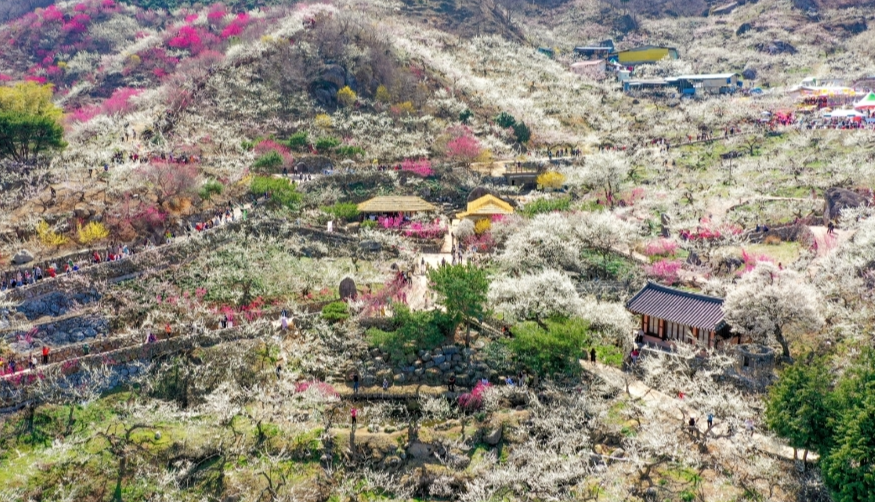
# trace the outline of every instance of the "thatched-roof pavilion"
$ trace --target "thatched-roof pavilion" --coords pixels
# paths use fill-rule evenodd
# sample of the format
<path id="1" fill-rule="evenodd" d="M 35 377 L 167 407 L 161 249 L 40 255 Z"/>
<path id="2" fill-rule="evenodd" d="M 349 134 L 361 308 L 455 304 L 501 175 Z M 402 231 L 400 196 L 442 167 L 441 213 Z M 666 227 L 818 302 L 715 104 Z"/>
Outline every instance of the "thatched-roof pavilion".
<path id="1" fill-rule="evenodd" d="M 365 214 L 404 214 L 435 211 L 438 209 L 433 205 L 416 196 L 379 196 L 359 204 L 358 207 L 359 212 Z"/>

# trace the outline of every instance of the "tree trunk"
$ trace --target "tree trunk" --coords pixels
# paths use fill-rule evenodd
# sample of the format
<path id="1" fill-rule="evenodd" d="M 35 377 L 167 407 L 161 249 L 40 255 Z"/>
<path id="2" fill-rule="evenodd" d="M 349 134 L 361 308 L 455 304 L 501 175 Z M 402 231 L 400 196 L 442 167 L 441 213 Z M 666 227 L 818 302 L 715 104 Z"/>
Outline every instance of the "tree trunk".
<path id="1" fill-rule="evenodd" d="M 119 457 L 119 465 L 118 470 L 117 481 L 116 486 L 114 491 L 113 500 L 116 502 L 122 502 L 122 483 L 126 468 L 126 460 L 125 456 Z"/>
<path id="2" fill-rule="evenodd" d="M 785 360 L 791 360 L 789 348 L 789 344 L 783 335 L 780 329 L 775 335 L 778 342 L 782 348 L 782 355 Z"/>

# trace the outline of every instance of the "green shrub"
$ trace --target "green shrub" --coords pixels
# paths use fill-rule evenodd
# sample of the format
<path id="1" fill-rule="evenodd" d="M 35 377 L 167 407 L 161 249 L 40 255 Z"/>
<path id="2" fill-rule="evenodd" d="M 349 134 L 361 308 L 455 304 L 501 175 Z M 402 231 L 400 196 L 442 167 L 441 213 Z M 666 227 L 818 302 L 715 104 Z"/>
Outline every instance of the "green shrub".
<path id="1" fill-rule="evenodd" d="M 387 352 L 393 360 L 401 360 L 408 354 L 414 354 L 419 350 L 430 350 L 441 345 L 454 327 L 454 321 L 445 313 L 438 310 L 423 312 L 411 312 L 407 306 L 396 304 L 392 307 L 395 313 L 393 320 L 394 331 L 384 331 L 377 329 L 368 329 L 367 336 L 369 344 Z"/>
<path id="2" fill-rule="evenodd" d="M 510 128 L 517 124 L 516 120 L 513 116 L 506 112 L 501 112 L 494 119 L 497 125 L 503 128 Z"/>
<path id="3" fill-rule="evenodd" d="M 282 166 L 284 161 L 282 156 L 276 150 L 272 150 L 260 156 L 254 163 L 253 167 L 258 170 L 269 171 L 275 170 Z"/>
<path id="4" fill-rule="evenodd" d="M 558 374 L 571 375 L 577 374 L 580 369 L 579 360 L 584 357 L 592 340 L 589 334 L 587 321 L 579 319 L 553 319 L 546 321 L 547 330 L 533 322 L 526 322 L 513 327 L 513 337 L 505 342 L 514 354 L 515 359 L 528 369 L 539 375 L 546 376 Z"/>
<path id="5" fill-rule="evenodd" d="M 302 150 L 308 147 L 310 143 L 308 133 L 305 131 L 299 131 L 291 136 L 285 143 L 285 145 L 294 150 Z"/>
<path id="6" fill-rule="evenodd" d="M 621 368 L 623 363 L 624 354 L 620 348 L 612 345 L 600 345 L 595 347 L 597 355 L 597 360 L 603 364 Z"/>
<path id="7" fill-rule="evenodd" d="M 530 140 L 531 136 L 531 131 L 529 127 L 523 122 L 519 122 L 513 126 L 514 134 L 518 143 L 526 143 Z"/>
<path id="8" fill-rule="evenodd" d="M 361 223 L 360 228 L 366 229 L 364 228 L 372 228 L 370 229 L 376 228 L 377 224 L 377 222 L 373 220 L 365 220 Z"/>
<path id="9" fill-rule="evenodd" d="M 362 148 L 355 146 L 341 145 L 343 146 L 339 146 L 335 149 L 335 153 L 340 156 L 347 157 L 351 157 L 362 156 L 366 152 Z"/>
<path id="10" fill-rule="evenodd" d="M 343 203 L 339 202 L 329 206 L 321 207 L 321 210 L 339 219 L 350 222 L 356 220 L 359 216 L 359 212 L 357 208 L 357 204 L 351 203 Z"/>
<path id="11" fill-rule="evenodd" d="M 525 216 L 532 217 L 538 214 L 556 211 L 567 211 L 570 207 L 571 198 L 564 198 L 554 199 L 542 198 L 529 203 L 524 206 L 520 212 Z"/>
<path id="12" fill-rule="evenodd" d="M 199 195 L 202 200 L 210 200 L 214 195 L 218 195 L 222 194 L 224 187 L 220 182 L 214 179 L 209 179 L 202 185 L 199 191 Z"/>
<path id="13" fill-rule="evenodd" d="M 257 195 L 263 195 L 270 192 L 270 203 L 291 209 L 295 209 L 301 201 L 301 194 L 297 192 L 295 186 L 290 183 L 288 179 L 265 176 L 255 176 L 252 180 L 250 187 L 250 193 Z"/>
<path id="14" fill-rule="evenodd" d="M 334 137 L 327 136 L 325 137 L 321 137 L 316 140 L 315 147 L 317 151 L 324 154 L 329 152 L 336 147 L 340 145 L 340 140 Z"/>
<path id="15" fill-rule="evenodd" d="M 250 151 L 254 149 L 255 143 L 254 141 L 243 140 L 241 143 L 241 148 L 245 151 Z"/>
<path id="16" fill-rule="evenodd" d="M 460 122 L 467 124 L 469 120 L 473 117 L 473 113 L 470 109 L 466 109 L 461 112 L 460 111 L 459 118 Z"/>
<path id="17" fill-rule="evenodd" d="M 330 303 L 323 308 L 321 313 L 323 318 L 330 322 L 338 322 L 346 320 L 350 317 L 348 306 L 345 302 L 339 301 Z"/>

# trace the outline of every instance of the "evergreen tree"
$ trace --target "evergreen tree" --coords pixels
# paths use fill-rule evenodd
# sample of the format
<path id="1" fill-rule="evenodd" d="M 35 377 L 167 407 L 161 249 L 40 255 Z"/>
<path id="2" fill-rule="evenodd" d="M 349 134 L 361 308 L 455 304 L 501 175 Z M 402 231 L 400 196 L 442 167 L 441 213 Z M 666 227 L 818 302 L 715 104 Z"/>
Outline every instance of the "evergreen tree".
<path id="1" fill-rule="evenodd" d="M 796 363 L 786 368 L 782 373 L 779 380 L 770 390 L 766 410 L 766 421 L 770 429 L 788 440 L 792 447 L 806 450 L 806 457 L 809 450 L 817 451 L 822 455 L 828 446 L 830 437 L 830 385 L 831 379 L 828 370 L 821 359 L 805 361 L 801 358 Z"/>
<path id="2" fill-rule="evenodd" d="M 432 284 L 432 289 L 438 294 L 440 303 L 445 307 L 448 314 L 457 325 L 464 317 L 475 318 L 481 318 L 485 312 L 484 308 L 487 298 L 487 292 L 489 284 L 486 271 L 474 265 L 465 265 L 464 264 L 440 267 L 429 272 L 429 279 Z"/>

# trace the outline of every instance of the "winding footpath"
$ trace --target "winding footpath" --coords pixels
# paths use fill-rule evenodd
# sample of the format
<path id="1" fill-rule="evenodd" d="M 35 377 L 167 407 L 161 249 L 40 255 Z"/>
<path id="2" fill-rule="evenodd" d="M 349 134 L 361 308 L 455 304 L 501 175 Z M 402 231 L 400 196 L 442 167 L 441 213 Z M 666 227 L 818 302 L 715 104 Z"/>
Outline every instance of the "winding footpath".
<path id="1" fill-rule="evenodd" d="M 579 361 L 583 370 L 608 383 L 622 389 L 628 388 L 628 394 L 633 398 L 663 410 L 676 410 L 677 414 L 670 414 L 670 418 L 683 422 L 690 416 L 699 417 L 705 417 L 707 413 L 692 408 L 681 401 L 646 385 L 642 382 L 616 368 L 597 363 L 593 364 L 587 361 Z M 796 460 L 793 448 L 780 443 L 773 437 L 754 432 L 748 436 L 753 447 L 764 453 L 792 461 Z M 732 435 L 727 428 L 727 424 L 718 422 L 710 431 L 713 436 L 718 436 L 728 437 Z M 811 461 L 817 461 L 819 455 L 809 451 L 807 459 Z M 701 434 L 707 432 L 707 426 L 703 429 L 701 423 L 696 427 Z M 739 431 L 735 436 L 746 434 Z"/>

